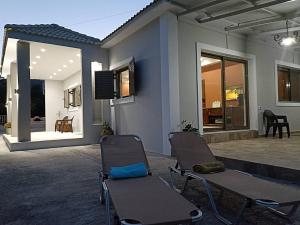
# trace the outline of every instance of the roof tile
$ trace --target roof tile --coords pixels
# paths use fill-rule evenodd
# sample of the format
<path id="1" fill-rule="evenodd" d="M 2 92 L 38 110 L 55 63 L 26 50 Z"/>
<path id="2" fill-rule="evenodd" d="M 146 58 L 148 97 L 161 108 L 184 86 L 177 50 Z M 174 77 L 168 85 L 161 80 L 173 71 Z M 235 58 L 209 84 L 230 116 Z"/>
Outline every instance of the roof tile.
<path id="1" fill-rule="evenodd" d="M 87 44 L 97 45 L 100 44 L 100 40 L 96 38 L 89 36 L 85 35 L 67 28 L 60 26 L 56 24 L 43 24 L 29 25 L 9 24 L 5 24 L 5 29 L 11 30 L 17 32 L 47 37 L 60 39 Z"/>

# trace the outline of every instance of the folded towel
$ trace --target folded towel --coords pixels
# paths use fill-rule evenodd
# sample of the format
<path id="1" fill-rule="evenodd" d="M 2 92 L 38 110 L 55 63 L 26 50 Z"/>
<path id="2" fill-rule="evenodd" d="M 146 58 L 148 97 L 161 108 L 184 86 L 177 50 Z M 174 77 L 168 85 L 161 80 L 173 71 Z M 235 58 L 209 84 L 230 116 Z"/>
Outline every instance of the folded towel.
<path id="1" fill-rule="evenodd" d="M 111 179 L 122 179 L 139 177 L 143 177 L 148 175 L 148 172 L 146 167 L 144 163 L 135 163 L 137 164 L 133 164 L 121 167 L 111 167 L 109 176 L 110 176 Z"/>
<path id="2" fill-rule="evenodd" d="M 193 166 L 193 171 L 199 173 L 205 174 L 212 173 L 216 173 L 225 171 L 225 167 L 223 163 L 219 161 L 212 161 L 214 162 L 209 162 L 198 164 Z"/>

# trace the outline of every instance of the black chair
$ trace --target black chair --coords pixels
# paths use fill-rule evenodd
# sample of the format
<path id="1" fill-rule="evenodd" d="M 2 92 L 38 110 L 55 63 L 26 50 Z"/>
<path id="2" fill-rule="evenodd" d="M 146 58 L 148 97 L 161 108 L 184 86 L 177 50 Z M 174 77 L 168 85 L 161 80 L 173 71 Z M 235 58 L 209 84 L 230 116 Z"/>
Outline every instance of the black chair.
<path id="1" fill-rule="evenodd" d="M 288 135 L 289 138 L 290 136 L 290 131 L 289 124 L 287 120 L 287 116 L 283 115 L 276 115 L 270 110 L 265 110 L 263 114 L 263 119 L 266 129 L 265 137 L 268 137 L 268 134 L 271 127 L 273 128 L 273 137 L 275 137 L 277 129 L 278 127 L 279 134 L 279 138 L 282 138 L 282 128 L 285 127 L 286 127 Z"/>

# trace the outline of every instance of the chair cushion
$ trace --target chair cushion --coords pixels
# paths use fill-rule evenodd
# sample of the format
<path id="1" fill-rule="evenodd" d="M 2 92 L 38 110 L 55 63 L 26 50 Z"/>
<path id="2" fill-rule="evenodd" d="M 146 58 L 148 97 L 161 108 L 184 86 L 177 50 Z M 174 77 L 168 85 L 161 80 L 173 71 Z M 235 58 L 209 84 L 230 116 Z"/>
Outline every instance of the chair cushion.
<path id="1" fill-rule="evenodd" d="M 148 172 L 146 167 L 144 163 L 134 163 L 136 164 L 131 164 L 126 166 L 120 167 L 111 167 L 110 171 L 109 176 L 111 179 L 122 179 L 139 177 L 143 177 L 148 175 Z"/>
<path id="2" fill-rule="evenodd" d="M 225 167 L 223 163 L 219 161 L 214 161 L 212 162 L 207 162 L 199 164 L 193 166 L 193 171 L 199 173 L 205 174 L 212 173 L 222 172 L 225 171 Z"/>

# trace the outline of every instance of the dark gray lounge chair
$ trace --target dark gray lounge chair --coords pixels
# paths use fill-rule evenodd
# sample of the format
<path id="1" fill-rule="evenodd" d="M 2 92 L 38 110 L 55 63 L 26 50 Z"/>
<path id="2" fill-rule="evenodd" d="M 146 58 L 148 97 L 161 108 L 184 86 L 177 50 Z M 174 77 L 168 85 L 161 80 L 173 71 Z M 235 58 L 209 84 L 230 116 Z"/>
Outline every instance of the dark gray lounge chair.
<path id="1" fill-rule="evenodd" d="M 212 162 L 216 160 L 205 140 L 197 133 L 185 132 L 178 132 L 169 134 L 169 139 L 173 150 L 176 154 L 177 162 L 176 166 L 170 168 L 173 187 L 176 189 L 173 179 L 173 174 L 176 173 L 186 177 L 186 181 L 181 192 L 183 192 L 186 187 L 189 180 L 196 179 L 202 182 L 208 195 L 212 208 L 216 217 L 225 224 L 238 224 L 243 213 L 246 207 L 250 207 L 253 203 L 265 207 L 282 216 L 290 220 L 291 216 L 295 213 L 300 203 L 300 191 L 298 188 L 273 182 L 258 178 L 243 172 L 235 170 L 227 169 L 223 172 L 204 174 L 197 173 L 192 170 L 193 166 L 201 163 Z M 245 200 L 234 222 L 233 223 L 221 216 L 217 209 L 213 196 L 211 192 L 210 183 L 222 190 L 227 190 L 240 196 Z M 287 214 L 285 214 L 276 209 L 284 206 L 291 206 L 291 211 Z"/>
<path id="2" fill-rule="evenodd" d="M 198 224 L 202 217 L 202 213 L 200 210 L 177 193 L 161 178 L 156 176 L 152 176 L 150 170 L 141 140 L 137 136 L 129 135 L 122 136 L 107 136 L 102 138 L 100 144 L 101 144 L 102 164 L 101 176 L 102 198 L 105 202 L 106 206 L 106 224 L 111 225 L 110 198 L 116 212 L 116 223 L 124 225 L 136 224 L 151 225 L 164 225 L 191 224 Z M 144 163 L 148 170 L 148 176 L 144 177 L 116 180 L 109 179 L 109 172 L 111 167 L 122 166 L 140 162 Z"/>

